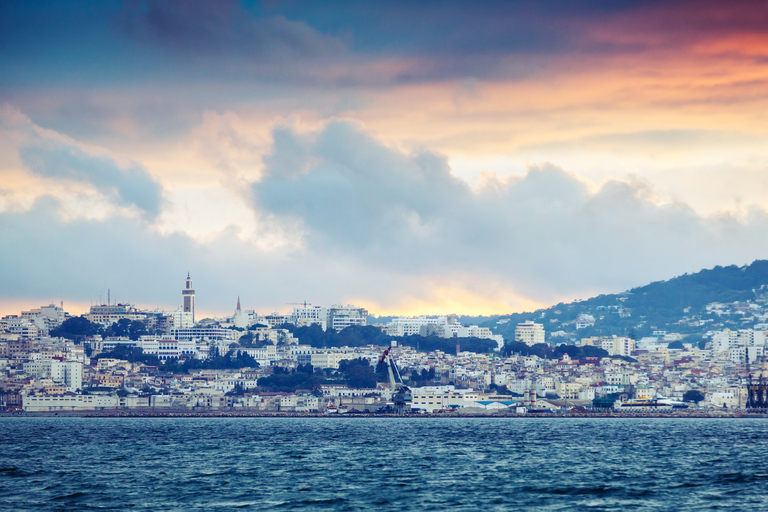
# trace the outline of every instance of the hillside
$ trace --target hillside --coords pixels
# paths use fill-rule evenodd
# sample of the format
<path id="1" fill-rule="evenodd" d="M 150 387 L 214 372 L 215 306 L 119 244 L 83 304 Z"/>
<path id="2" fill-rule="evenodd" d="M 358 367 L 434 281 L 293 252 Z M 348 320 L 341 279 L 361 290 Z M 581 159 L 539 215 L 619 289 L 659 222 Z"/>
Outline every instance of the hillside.
<path id="1" fill-rule="evenodd" d="M 768 295 L 768 260 L 758 260 L 747 266 L 718 267 L 653 283 L 616 294 L 607 294 L 567 304 L 561 303 L 543 310 L 484 318 L 482 324 L 508 339 L 513 339 L 515 326 L 524 320 L 534 320 L 545 325 L 548 338 L 560 331 L 560 336 L 551 338 L 551 342 L 566 341 L 596 335 L 628 335 L 638 339 L 658 331 L 677 332 L 698 340 L 708 330 L 749 328 L 766 322 Z M 594 318 L 594 325 L 576 329 L 576 320 L 581 316 L 588 323 Z M 707 309 L 708 304 L 720 303 L 728 306 Z"/>

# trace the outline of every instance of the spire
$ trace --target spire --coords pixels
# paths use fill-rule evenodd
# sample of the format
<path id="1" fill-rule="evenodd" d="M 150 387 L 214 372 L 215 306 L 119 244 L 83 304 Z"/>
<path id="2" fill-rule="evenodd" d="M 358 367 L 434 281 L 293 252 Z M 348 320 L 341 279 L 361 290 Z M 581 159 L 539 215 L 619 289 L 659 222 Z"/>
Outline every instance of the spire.
<path id="1" fill-rule="evenodd" d="M 238 295 L 238 297 L 236 311 L 240 311 L 241 310 L 240 299 Z"/>

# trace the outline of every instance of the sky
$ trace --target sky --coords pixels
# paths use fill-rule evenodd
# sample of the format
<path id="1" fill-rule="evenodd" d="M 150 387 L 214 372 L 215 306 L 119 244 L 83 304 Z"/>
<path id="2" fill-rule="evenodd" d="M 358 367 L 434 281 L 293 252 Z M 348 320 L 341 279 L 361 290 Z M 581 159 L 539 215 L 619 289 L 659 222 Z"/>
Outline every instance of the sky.
<path id="1" fill-rule="evenodd" d="M 8 1 L 0 3 L 0 314 L 61 301 L 75 314 L 108 299 L 148 308 L 177 309 L 188 271 L 196 286 L 198 315 L 232 314 L 239 295 L 243 306 L 263 314 L 291 309 L 289 303 L 354 304 L 377 314 L 504 314 L 610 293 L 718 265 L 743 265 L 768 256 L 768 6 L 764 2 L 674 1 L 303 2 L 299 1 Z"/>

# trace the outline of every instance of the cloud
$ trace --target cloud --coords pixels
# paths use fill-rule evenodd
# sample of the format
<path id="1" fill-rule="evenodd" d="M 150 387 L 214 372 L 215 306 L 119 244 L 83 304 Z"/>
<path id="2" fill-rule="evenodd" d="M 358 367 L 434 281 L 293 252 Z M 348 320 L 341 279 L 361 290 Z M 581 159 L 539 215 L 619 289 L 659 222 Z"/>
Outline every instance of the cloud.
<path id="1" fill-rule="evenodd" d="M 378 144 L 366 136 L 353 123 L 339 122 L 329 124 L 321 133 L 303 137 L 280 130 L 276 135 L 277 142 L 272 155 L 265 159 L 269 177 L 254 187 L 259 207 L 277 215 L 297 216 L 304 220 L 317 246 L 324 244 L 364 249 L 387 237 L 386 232 L 391 227 L 410 226 L 399 236 L 407 236 L 414 230 L 427 237 L 435 222 L 442 222 L 443 200 L 462 196 L 458 189 L 466 189 L 466 184 L 450 176 L 444 161 L 428 153 L 407 158 Z"/>
<path id="2" fill-rule="evenodd" d="M 288 308 L 285 303 L 308 299 L 314 303 L 326 305 L 356 301 L 363 307 L 369 303 L 389 307 L 403 304 L 403 296 L 425 298 L 432 296 L 429 278 L 416 282 L 383 269 L 377 272 L 366 262 L 358 259 L 295 251 L 264 251 L 239 236 L 239 228 L 230 226 L 208 241 L 200 242 L 183 233 L 161 234 L 139 218 L 114 216 L 101 220 L 77 219 L 65 221 L 60 214 L 61 202 L 48 196 L 39 198 L 30 210 L 0 212 L 0 264 L 0 303 L 63 300 L 67 303 L 95 301 L 110 287 L 113 299 L 146 307 L 159 306 L 168 309 L 178 307 L 184 278 L 191 271 L 197 293 L 197 306 L 200 312 L 210 314 L 227 314 L 233 311 L 238 295 L 242 298 L 244 308 L 255 308 L 263 314 Z M 338 279 L 339 286 L 328 286 L 328 274 L 339 276 L 352 275 L 355 279 Z"/>
<path id="3" fill-rule="evenodd" d="M 75 147 L 62 146 L 51 148 L 37 146 L 25 147 L 20 150 L 22 161 L 29 170 L 43 177 L 75 181 L 90 184 L 106 197 L 111 199 L 118 205 L 136 207 L 149 217 L 154 219 L 160 212 L 162 201 L 162 188 L 143 168 L 136 164 L 124 168 L 117 165 L 115 161 L 108 157 L 91 155 Z"/>
<path id="4" fill-rule="evenodd" d="M 238 73 L 237 69 L 226 64 L 238 62 L 249 71 L 265 72 L 263 65 L 268 64 L 286 70 L 293 69 L 298 73 L 298 65 L 316 60 L 342 56 L 345 52 L 345 46 L 338 38 L 317 32 L 303 21 L 290 20 L 280 15 L 257 15 L 252 11 L 242 8 L 240 2 L 232 1 L 209 2 L 201 0 L 149 0 L 140 2 L 128 2 L 118 18 L 118 24 L 126 35 L 131 39 L 158 49 L 169 51 L 182 59 L 181 63 L 191 60 L 197 66 L 202 64 L 228 68 L 230 72 Z"/>
<path id="5" fill-rule="evenodd" d="M 0 273 L 0 302 L 7 299 L 86 301 L 110 289 L 119 300 L 146 306 L 176 307 L 183 275 L 192 271 L 202 311 L 228 313 L 238 296 L 261 312 L 287 309 L 283 303 L 306 299 L 318 304 L 353 302 L 377 312 L 436 313 L 447 307 L 459 312 L 510 312 L 604 292 L 613 292 L 718 264 L 743 264 L 765 256 L 768 218 L 764 210 L 746 207 L 740 215 L 699 216 L 684 203 L 660 203 L 647 183 L 612 180 L 599 188 L 552 164 L 532 165 L 524 176 L 505 179 L 488 173 L 476 189 L 452 175 L 443 156 L 425 151 L 408 154 L 382 144 L 355 123 L 337 121 L 316 132 L 300 133 L 281 128 L 261 181 L 252 184 L 255 214 L 291 228 L 302 243 L 277 249 L 264 248 L 232 225 L 201 242 L 182 232 L 162 235 L 142 217 L 114 215 L 100 220 L 77 218 L 65 222 L 60 200 L 42 196 L 28 211 L 0 211 L 0 268 L 13 270 Z"/>
<path id="6" fill-rule="evenodd" d="M 107 199 L 118 206 L 136 208 L 149 219 L 154 219 L 159 215 L 163 202 L 161 185 L 140 165 L 134 162 L 127 165 L 121 165 L 107 152 L 98 148 L 88 148 L 74 140 L 50 130 L 42 129 L 17 110 L 5 105 L 0 111 L 0 127 L 6 135 L 14 139 L 21 163 L 27 170 L 37 175 L 51 180 L 83 183 L 91 186 Z"/>
<path id="7" fill-rule="evenodd" d="M 619 291 L 648 281 L 723 263 L 745 263 L 765 255 L 768 220 L 763 209 L 749 209 L 740 217 L 725 215 L 701 217 L 683 202 L 659 203 L 645 183 L 610 180 L 597 189 L 573 174 L 551 164 L 533 165 L 523 177 L 500 179 L 490 175 L 476 191 L 452 175 L 444 157 L 426 152 L 409 155 L 380 144 L 356 125 L 337 121 L 320 132 L 304 135 L 281 132 L 281 142 L 267 160 L 264 178 L 253 185 L 256 210 L 304 224 L 306 247 L 310 254 L 343 254 L 366 262 L 373 267 L 411 276 L 444 276 L 448 282 L 458 276 L 485 282 L 503 283 L 515 292 L 542 301 L 581 294 L 586 290 Z M 305 148 L 299 153 L 286 150 L 295 147 Z"/>

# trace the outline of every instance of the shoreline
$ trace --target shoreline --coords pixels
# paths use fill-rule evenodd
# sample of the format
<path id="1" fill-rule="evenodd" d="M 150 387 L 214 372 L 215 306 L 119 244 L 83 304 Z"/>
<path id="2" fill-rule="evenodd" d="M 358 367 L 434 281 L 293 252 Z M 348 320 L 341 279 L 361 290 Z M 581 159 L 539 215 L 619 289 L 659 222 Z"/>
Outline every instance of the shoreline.
<path id="1" fill-rule="evenodd" d="M 350 414 L 301 413 L 289 412 L 227 411 L 110 411 L 15 412 L 11 413 L 0 413 L 0 418 L 70 417 L 77 418 L 399 418 L 416 419 L 445 418 L 514 418 L 529 419 L 550 418 L 554 419 L 575 418 L 612 418 L 616 419 L 633 418 L 650 418 L 671 419 L 704 418 L 716 419 L 723 418 L 768 418 L 768 414 L 752 414 L 740 411 L 729 412 L 713 411 L 689 413 L 637 413 L 629 414 L 607 413 L 567 414 L 536 413 L 532 414 L 485 414 L 479 413 L 457 414 L 453 413 L 439 414 L 414 414 L 406 415 L 366 413 Z"/>

